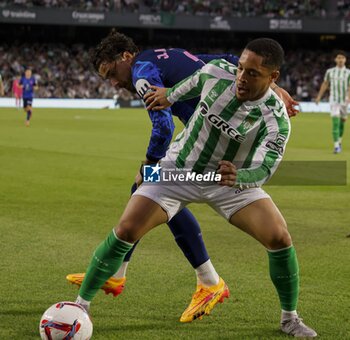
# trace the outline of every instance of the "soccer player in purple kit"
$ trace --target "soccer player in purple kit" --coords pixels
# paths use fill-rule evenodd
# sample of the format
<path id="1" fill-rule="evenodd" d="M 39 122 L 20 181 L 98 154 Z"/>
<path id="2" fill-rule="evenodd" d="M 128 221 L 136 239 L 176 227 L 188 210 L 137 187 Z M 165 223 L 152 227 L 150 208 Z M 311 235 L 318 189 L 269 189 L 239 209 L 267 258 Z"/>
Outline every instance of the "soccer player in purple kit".
<path id="1" fill-rule="evenodd" d="M 19 85 L 22 89 L 23 91 L 23 108 L 27 115 L 26 118 L 26 126 L 29 127 L 32 114 L 32 106 L 34 94 L 34 90 L 38 90 L 38 86 L 34 76 L 32 74 L 32 70 L 28 68 L 26 68 L 24 77 L 23 75 L 19 81 Z"/>
<path id="2" fill-rule="evenodd" d="M 95 69 L 103 79 L 110 80 L 112 86 L 118 88 L 122 87 L 139 94 L 142 99 L 151 85 L 166 87 L 172 86 L 203 67 L 210 60 L 223 58 L 237 65 L 238 57 L 230 54 L 218 55 L 192 55 L 186 50 L 175 48 L 168 49 L 164 48 L 140 51 L 129 37 L 116 32 L 112 32 L 92 51 L 92 61 Z M 190 322 L 210 312 L 216 303 L 229 296 L 229 291 L 225 283 L 216 272 L 211 262 L 202 239 L 201 231 L 197 221 L 186 207 L 173 217 L 168 223 L 178 245 L 195 270 L 197 277 L 197 288 L 190 304 L 180 318 L 180 322 Z M 155 164 L 164 156 L 173 136 L 174 125 L 172 116 L 177 116 L 183 124 L 187 123 L 192 115 L 198 103 L 199 98 L 194 98 L 187 101 L 176 103 L 170 108 L 159 111 L 148 111 L 152 124 L 152 132 L 145 159 L 142 164 Z M 123 263 L 118 272 L 103 285 L 102 289 L 107 293 L 120 294 L 124 287 L 126 270 L 131 255 L 135 246 L 126 255 Z M 85 274 L 71 274 L 66 277 L 70 282 L 81 285 Z M 132 193 L 142 181 L 141 173 L 137 173 L 133 187 Z M 80 298 L 79 303 L 88 308 L 90 302 Z"/>

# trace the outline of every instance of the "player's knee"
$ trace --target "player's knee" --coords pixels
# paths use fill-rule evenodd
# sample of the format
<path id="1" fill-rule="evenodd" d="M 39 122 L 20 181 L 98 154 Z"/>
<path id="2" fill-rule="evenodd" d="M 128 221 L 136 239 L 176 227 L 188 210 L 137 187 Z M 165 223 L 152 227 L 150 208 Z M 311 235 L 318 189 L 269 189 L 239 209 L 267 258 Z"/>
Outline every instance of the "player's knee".
<path id="1" fill-rule="evenodd" d="M 287 226 L 285 222 L 275 228 L 275 231 L 271 234 L 269 239 L 266 245 L 265 245 L 268 249 L 275 250 L 276 250 L 288 247 L 292 244 L 292 240 L 290 235 L 287 229 Z"/>
<path id="2" fill-rule="evenodd" d="M 116 234 L 118 237 L 120 239 L 127 242 L 133 243 L 138 240 L 137 239 L 137 225 L 133 221 L 127 220 L 121 220 L 118 225 L 115 229 Z"/>

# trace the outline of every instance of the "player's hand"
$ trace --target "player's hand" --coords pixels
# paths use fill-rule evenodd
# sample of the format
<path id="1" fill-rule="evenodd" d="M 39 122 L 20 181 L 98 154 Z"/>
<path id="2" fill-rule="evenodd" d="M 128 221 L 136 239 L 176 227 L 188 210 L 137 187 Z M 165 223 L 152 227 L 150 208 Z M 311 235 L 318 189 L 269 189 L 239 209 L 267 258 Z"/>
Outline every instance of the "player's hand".
<path id="1" fill-rule="evenodd" d="M 320 99 L 318 96 L 315 100 L 315 103 L 318 105 L 320 101 Z"/>
<path id="2" fill-rule="evenodd" d="M 143 181 L 143 179 L 141 175 L 140 172 L 137 172 L 136 176 L 135 177 L 135 182 L 138 188 L 142 183 Z"/>
<path id="3" fill-rule="evenodd" d="M 143 99 L 147 106 L 146 109 L 149 110 L 153 110 L 158 111 L 166 108 L 171 106 L 172 104 L 168 101 L 166 96 L 167 88 L 163 88 L 151 85 L 150 88 L 153 91 L 149 91 L 144 95 Z"/>
<path id="4" fill-rule="evenodd" d="M 274 90 L 278 96 L 282 99 L 286 107 L 289 118 L 290 117 L 296 116 L 299 112 L 299 111 L 296 106 L 300 105 L 298 104 L 300 103 L 295 100 L 294 100 L 286 90 L 280 87 L 276 87 Z"/>
<path id="5" fill-rule="evenodd" d="M 223 160 L 219 162 L 219 168 L 217 171 L 217 173 L 221 174 L 221 181 L 217 183 L 220 185 L 226 186 L 230 186 L 230 187 L 234 186 L 236 181 L 237 171 L 236 166 L 230 162 L 225 160 Z"/>

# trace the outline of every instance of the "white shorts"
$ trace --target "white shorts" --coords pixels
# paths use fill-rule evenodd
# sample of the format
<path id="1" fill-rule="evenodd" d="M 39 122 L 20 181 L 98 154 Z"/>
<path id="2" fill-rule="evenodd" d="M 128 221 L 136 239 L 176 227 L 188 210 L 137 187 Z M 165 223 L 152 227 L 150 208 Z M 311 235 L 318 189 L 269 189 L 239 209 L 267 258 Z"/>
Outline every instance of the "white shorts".
<path id="1" fill-rule="evenodd" d="M 201 185 L 193 183 L 179 184 L 172 183 L 172 185 L 159 183 L 147 183 L 141 185 L 133 195 L 140 195 L 149 198 L 161 206 L 167 213 L 169 220 L 185 207 L 188 203 L 206 203 L 226 219 L 230 220 L 231 216 L 239 210 L 251 203 L 257 200 L 270 197 L 263 189 L 259 188 L 242 189 L 225 186 L 221 186 L 217 184 L 207 185 Z"/>
<path id="2" fill-rule="evenodd" d="M 331 117 L 340 117 L 344 119 L 347 119 L 347 105 L 345 105 L 333 103 L 334 104 L 330 104 L 331 112 L 330 111 Z"/>

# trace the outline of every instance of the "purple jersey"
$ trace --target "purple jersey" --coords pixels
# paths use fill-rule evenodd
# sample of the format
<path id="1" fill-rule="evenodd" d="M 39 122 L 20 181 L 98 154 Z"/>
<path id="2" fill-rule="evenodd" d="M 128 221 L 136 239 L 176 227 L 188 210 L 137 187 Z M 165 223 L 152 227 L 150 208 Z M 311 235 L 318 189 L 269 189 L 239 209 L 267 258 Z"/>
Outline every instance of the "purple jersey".
<path id="1" fill-rule="evenodd" d="M 34 95 L 34 88 L 36 85 L 36 81 L 34 77 L 32 76 L 29 78 L 24 77 L 26 76 L 22 76 L 19 83 L 21 85 L 23 85 L 23 98 L 26 99 L 32 99 Z"/>
<path id="2" fill-rule="evenodd" d="M 183 49 L 173 48 L 169 49 L 162 49 L 146 50 L 139 53 L 135 58 L 132 67 L 132 78 L 133 84 L 141 99 L 147 91 L 150 85 L 162 87 L 171 87 L 191 75 L 199 69 L 203 67 L 205 63 L 214 59 L 224 58 L 230 62 L 237 64 L 238 58 L 230 54 L 220 55 L 204 55 L 196 56 Z M 193 113 L 198 103 L 199 97 L 189 100 L 175 103 L 171 108 L 159 111 L 148 111 L 150 117 L 152 122 L 152 131 L 146 157 L 152 161 L 157 161 L 164 156 L 173 136 L 174 126 L 172 115 L 176 116 L 181 120 L 183 124 L 186 124 Z"/>

